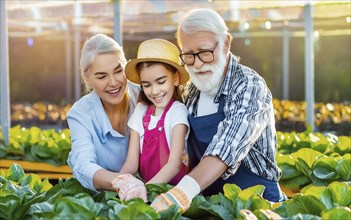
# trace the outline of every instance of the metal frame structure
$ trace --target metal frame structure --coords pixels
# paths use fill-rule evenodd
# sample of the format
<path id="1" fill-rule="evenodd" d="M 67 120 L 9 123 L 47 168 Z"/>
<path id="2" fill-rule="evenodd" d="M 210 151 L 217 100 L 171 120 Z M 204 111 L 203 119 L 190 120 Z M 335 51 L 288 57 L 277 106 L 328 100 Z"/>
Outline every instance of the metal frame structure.
<path id="1" fill-rule="evenodd" d="M 1 78 L 0 87 L 0 91 L 1 107 L 0 111 L 1 115 L 1 129 L 4 140 L 7 143 L 9 140 L 9 129 L 11 125 L 10 122 L 10 104 L 9 81 L 9 73 L 8 50 L 8 36 L 7 27 L 6 22 L 7 24 L 6 1 L 0 1 L 0 80 Z"/>
<path id="2" fill-rule="evenodd" d="M 350 35 L 350 24 L 345 24 L 345 17 L 350 18 L 351 4 L 349 0 L 335 1 L 262 1 L 262 5 L 256 1 L 221 1 L 211 0 L 183 1 L 154 1 L 150 0 L 136 1 L 109 0 L 89 1 L 32 1 L 13 0 L 9 1 L 0 1 L 1 9 L 1 15 L 0 19 L 1 25 L 0 36 L 1 44 L 1 125 L 4 138 L 8 137 L 7 131 L 10 126 L 9 119 L 10 109 L 9 104 L 9 83 L 7 37 L 25 37 L 46 36 L 52 38 L 66 39 L 66 96 L 70 100 L 71 90 L 71 66 L 74 65 L 74 101 L 81 97 L 81 84 L 79 70 L 80 41 L 85 37 L 94 33 L 103 33 L 112 35 L 122 45 L 124 39 L 140 41 L 156 36 L 167 39 L 174 39 L 174 34 L 176 30 L 179 17 L 192 8 L 203 7 L 212 8 L 220 13 L 224 17 L 232 35 L 236 38 L 273 37 L 283 37 L 283 99 L 289 99 L 289 38 L 294 37 L 305 37 L 305 96 L 307 104 L 307 124 L 314 128 L 314 50 L 313 46 L 314 38 L 314 28 L 321 30 L 321 35 Z M 268 31 L 263 25 L 270 20 L 272 28 Z M 71 52 L 71 42 L 73 42 L 73 56 Z"/>

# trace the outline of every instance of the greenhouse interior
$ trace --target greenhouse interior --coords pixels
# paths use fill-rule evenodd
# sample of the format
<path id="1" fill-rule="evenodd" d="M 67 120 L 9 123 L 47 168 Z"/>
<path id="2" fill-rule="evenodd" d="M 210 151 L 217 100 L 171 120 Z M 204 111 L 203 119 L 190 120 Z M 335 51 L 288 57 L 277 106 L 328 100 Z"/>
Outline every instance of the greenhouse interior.
<path id="1" fill-rule="evenodd" d="M 347 0 L 266 1 L 208 0 L 0 0 L 0 102 L 0 219 L 217 219 L 351 219 L 351 2 Z M 127 61 L 138 58 L 138 49 L 142 42 L 156 38 L 164 39 L 174 44 L 183 53 L 176 37 L 179 22 L 188 12 L 201 8 L 212 9 L 222 17 L 232 38 L 229 51 L 239 58 L 240 65 L 251 68 L 262 77 L 271 93 L 273 128 L 273 165 L 267 165 L 279 168 L 277 185 L 286 198 L 277 202 L 266 198 L 268 188 L 263 184 L 256 184 L 243 188 L 229 181 L 216 193 L 207 196 L 206 189 L 215 179 L 205 187 L 198 182 L 199 192 L 191 197 L 187 208 L 172 192 L 179 188 L 184 178 L 176 185 L 166 181 L 154 183 L 144 180 L 140 170 L 133 171 L 128 191 L 138 183 L 145 191 L 146 199 L 121 196 L 122 188 L 115 188 L 114 183 L 121 179 L 123 162 L 129 158 L 128 139 L 133 137 L 133 132 L 120 132 L 113 127 L 118 136 L 111 134 L 114 142 L 121 146 L 120 135 L 125 139 L 124 145 L 111 161 L 123 160 L 120 165 L 104 161 L 99 157 L 106 140 L 98 140 L 100 146 L 93 146 L 98 136 L 85 137 L 68 124 L 67 113 L 81 100 L 92 92 L 86 90 L 80 66 L 81 53 L 84 43 L 95 34 L 106 34 L 121 46 Z M 226 125 L 219 123 L 206 149 L 207 156 L 202 152 L 198 164 L 205 164 L 206 159 L 214 157 L 227 167 L 215 176 L 223 182 L 229 171 L 234 178 L 239 166 L 249 170 L 250 160 L 242 157 L 250 157 L 260 150 L 256 140 L 244 140 L 226 139 L 230 132 L 223 129 Z M 233 164 L 225 163 L 219 154 L 212 156 L 209 148 L 217 141 L 230 148 L 236 168 L 232 173 Z M 200 165 L 190 169 L 192 151 L 184 146 L 183 164 L 187 164 L 187 176 L 196 182 Z M 92 142 L 92 147 L 77 146 L 77 137 Z M 168 208 L 159 212 L 155 204 L 162 197 Z M 195 132 L 189 115 L 189 135 L 187 145 Z M 246 144 L 245 152 L 239 161 L 240 144 Z M 90 163 L 80 163 L 78 157 L 87 156 Z M 202 62 L 199 50 L 190 55 Z M 99 98 L 103 110 L 108 116 L 103 97 Z M 208 178 L 217 167 L 208 166 Z M 72 160 L 74 153 L 73 147 L 77 148 L 78 156 Z M 106 182 L 109 186 L 97 188 L 98 184 Z M 141 144 L 146 136 L 137 134 Z M 266 160 L 269 152 L 259 152 Z M 136 169 L 141 165 L 142 155 L 137 162 Z M 146 86 L 142 83 L 141 89 L 146 93 Z M 114 168 L 108 169 L 106 164 L 113 164 Z M 236 123 L 233 118 L 226 126 Z M 88 169 L 101 168 L 94 173 Z M 100 170 L 107 171 L 100 177 Z M 115 176 L 111 185 L 110 176 Z M 215 48 L 211 55 L 216 57 Z M 105 145 L 106 150 L 114 148 Z M 174 153 L 168 147 L 168 154 Z"/>

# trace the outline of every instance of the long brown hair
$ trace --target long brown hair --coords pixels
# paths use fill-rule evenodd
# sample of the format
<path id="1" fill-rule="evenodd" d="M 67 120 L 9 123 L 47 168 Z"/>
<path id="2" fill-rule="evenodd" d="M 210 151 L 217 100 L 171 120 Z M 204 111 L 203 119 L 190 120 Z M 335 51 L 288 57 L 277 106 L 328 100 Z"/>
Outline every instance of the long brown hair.
<path id="1" fill-rule="evenodd" d="M 169 64 L 161 62 L 151 61 L 147 61 L 149 62 L 142 62 L 137 64 L 136 67 L 136 71 L 137 71 L 139 75 L 142 70 L 143 69 L 151 66 L 157 64 L 163 65 L 166 69 L 174 74 L 176 74 L 177 70 L 176 68 Z M 184 98 L 182 94 L 182 88 L 181 90 L 180 86 L 175 86 L 175 90 L 173 94 L 173 99 L 175 100 L 183 103 L 184 102 Z M 147 97 L 142 89 L 139 95 L 138 100 L 140 102 L 142 102 L 148 105 L 152 105 L 153 104 Z"/>

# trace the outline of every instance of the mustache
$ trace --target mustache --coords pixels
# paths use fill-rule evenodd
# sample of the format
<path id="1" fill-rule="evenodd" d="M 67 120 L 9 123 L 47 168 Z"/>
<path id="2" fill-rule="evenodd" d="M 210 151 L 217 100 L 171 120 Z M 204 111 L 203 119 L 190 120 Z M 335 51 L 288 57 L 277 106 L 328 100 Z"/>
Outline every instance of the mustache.
<path id="1" fill-rule="evenodd" d="M 189 66 L 189 70 L 193 72 L 193 73 L 204 72 L 208 71 L 212 71 L 216 65 L 214 64 L 206 64 L 202 65 L 200 68 L 190 67 Z"/>

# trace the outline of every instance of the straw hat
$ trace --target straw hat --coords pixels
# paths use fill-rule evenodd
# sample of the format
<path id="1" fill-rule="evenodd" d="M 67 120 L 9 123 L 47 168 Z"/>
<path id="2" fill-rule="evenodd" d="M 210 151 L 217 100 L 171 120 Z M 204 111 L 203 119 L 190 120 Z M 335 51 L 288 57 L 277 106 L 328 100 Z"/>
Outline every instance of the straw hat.
<path id="1" fill-rule="evenodd" d="M 149 61 L 160 62 L 170 64 L 178 70 L 180 79 L 179 80 L 179 85 L 185 84 L 189 80 L 189 76 L 185 68 L 181 65 L 181 61 L 179 56 L 180 54 L 178 48 L 172 43 L 166 40 L 162 39 L 150 39 L 152 40 L 147 40 L 141 43 L 139 47 L 137 55 L 137 59 L 130 60 L 126 65 L 125 70 L 126 75 L 127 79 L 135 83 L 141 84 L 140 77 L 136 70 L 136 65 L 139 63 Z"/>

